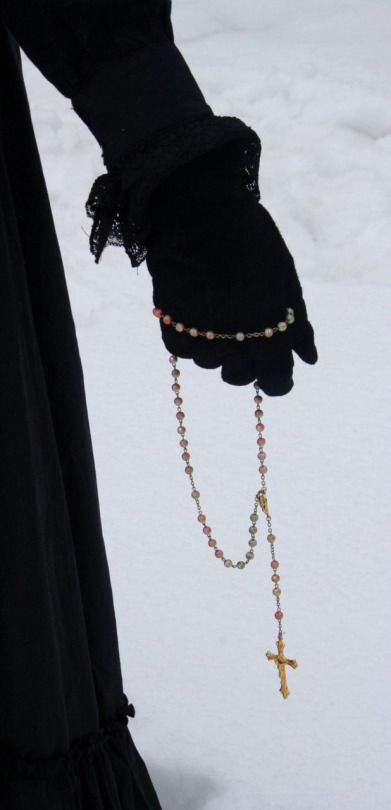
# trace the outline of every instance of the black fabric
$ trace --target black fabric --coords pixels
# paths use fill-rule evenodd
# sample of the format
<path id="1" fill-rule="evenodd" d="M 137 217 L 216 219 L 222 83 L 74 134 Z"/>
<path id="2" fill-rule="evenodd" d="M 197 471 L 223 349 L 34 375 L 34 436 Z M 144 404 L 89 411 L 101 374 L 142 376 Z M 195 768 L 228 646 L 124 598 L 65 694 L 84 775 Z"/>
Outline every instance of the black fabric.
<path id="1" fill-rule="evenodd" d="M 186 327 L 221 334 L 259 332 L 286 320 L 288 308 L 294 309 L 295 320 L 283 331 L 277 331 L 270 337 L 251 337 L 240 342 L 235 339 L 208 338 L 204 335 L 192 336 L 186 331 L 179 332 L 160 318 L 161 337 L 168 351 L 180 357 L 191 358 L 203 368 L 221 368 L 221 378 L 229 384 L 246 385 L 256 380 L 263 391 L 270 396 L 282 396 L 293 389 L 294 350 L 306 363 L 315 364 L 318 358 L 313 329 L 308 317 L 302 289 L 292 256 L 270 214 L 260 203 L 252 183 L 248 186 L 245 180 L 249 175 L 245 149 L 239 139 L 219 147 L 175 170 L 156 189 L 150 200 L 147 265 L 153 280 L 153 300 L 156 307 Z"/>
<path id="2" fill-rule="evenodd" d="M 143 758 L 136 747 L 127 724 L 136 712 L 123 690 L 114 605 L 101 522 L 82 367 L 60 252 L 34 134 L 23 80 L 19 47 L 0 18 L 0 361 L 2 382 L 0 392 L 0 516 L 2 560 L 0 581 L 0 810 L 162 810 Z M 36 20 L 32 20 L 37 41 L 39 37 Z"/>

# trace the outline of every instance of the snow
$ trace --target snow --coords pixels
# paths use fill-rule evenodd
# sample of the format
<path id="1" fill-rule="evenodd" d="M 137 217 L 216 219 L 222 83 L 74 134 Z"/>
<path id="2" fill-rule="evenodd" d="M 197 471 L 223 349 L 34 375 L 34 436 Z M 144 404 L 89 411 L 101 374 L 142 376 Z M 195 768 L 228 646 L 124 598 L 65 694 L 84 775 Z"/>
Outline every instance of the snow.
<path id="1" fill-rule="evenodd" d="M 385 810 L 391 802 L 390 666 L 389 635 L 391 608 L 387 566 L 389 560 L 390 354 L 390 202 L 391 158 L 390 52 L 391 7 L 388 1 L 256 0 L 184 0 L 173 5 L 175 38 L 214 112 L 239 116 L 258 131 L 263 144 L 260 178 L 263 204 L 272 212 L 295 258 L 320 356 L 316 367 L 305 365 L 295 354 L 295 386 L 287 397 L 264 399 L 268 492 L 281 574 L 286 654 L 300 662 L 297 670 L 288 670 L 289 698 L 283 701 L 275 665 L 264 654 L 275 647 L 277 631 L 271 587 L 270 551 L 266 542 L 258 544 L 254 561 L 243 571 L 227 571 L 212 555 L 200 527 L 180 456 L 168 358 L 152 313 L 151 280 L 144 263 L 137 274 L 120 248 L 107 248 L 98 267 L 87 249 L 90 224 L 83 207 L 94 178 L 104 172 L 98 145 L 69 104 L 24 56 L 24 69 L 34 123 L 65 266 L 83 364 L 102 515 L 117 616 L 125 690 L 137 710 L 128 727 L 149 769 L 164 810 Z M 219 370 L 206 371 L 183 359 L 179 366 L 194 475 L 209 522 L 226 555 L 239 560 L 247 549 L 249 517 L 258 483 L 252 388 L 222 385 Z"/>

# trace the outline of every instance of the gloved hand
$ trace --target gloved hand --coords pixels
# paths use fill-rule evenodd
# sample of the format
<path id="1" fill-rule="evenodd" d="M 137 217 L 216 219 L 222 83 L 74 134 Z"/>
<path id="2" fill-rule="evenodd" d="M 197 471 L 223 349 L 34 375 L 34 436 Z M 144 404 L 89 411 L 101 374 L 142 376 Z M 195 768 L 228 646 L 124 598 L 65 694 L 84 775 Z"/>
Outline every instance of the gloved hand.
<path id="1" fill-rule="evenodd" d="M 231 333 L 260 331 L 285 319 L 287 306 L 294 308 L 295 320 L 284 332 L 277 332 L 271 337 L 247 338 L 243 341 L 192 336 L 160 321 L 162 339 L 169 352 L 183 358 L 192 358 L 197 365 L 206 368 L 222 367 L 221 376 L 225 382 L 235 385 L 245 385 L 256 380 L 264 393 L 273 396 L 287 394 L 293 387 L 293 349 L 303 361 L 313 365 L 318 358 L 313 329 L 309 321 L 294 261 L 272 217 L 247 189 L 236 156 L 237 144 L 230 143 L 195 159 L 176 170 L 160 184 L 152 196 L 149 213 L 150 221 L 146 262 L 153 281 L 153 304 L 186 326 L 221 333 Z"/>

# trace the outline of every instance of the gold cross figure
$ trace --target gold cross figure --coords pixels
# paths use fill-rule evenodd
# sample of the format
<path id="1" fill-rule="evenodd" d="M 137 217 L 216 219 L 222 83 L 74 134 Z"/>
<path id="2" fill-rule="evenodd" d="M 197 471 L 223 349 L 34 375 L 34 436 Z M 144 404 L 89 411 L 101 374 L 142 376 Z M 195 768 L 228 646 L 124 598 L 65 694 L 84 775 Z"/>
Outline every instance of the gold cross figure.
<path id="1" fill-rule="evenodd" d="M 284 643 L 282 638 L 277 640 L 276 645 L 277 643 L 278 654 L 275 654 L 270 651 L 266 652 L 266 657 L 270 660 L 274 660 L 278 668 L 281 684 L 280 691 L 285 699 L 287 698 L 290 693 L 287 684 L 285 666 L 288 665 L 293 668 L 297 668 L 298 664 L 296 660 L 286 658 L 284 654 Z"/>

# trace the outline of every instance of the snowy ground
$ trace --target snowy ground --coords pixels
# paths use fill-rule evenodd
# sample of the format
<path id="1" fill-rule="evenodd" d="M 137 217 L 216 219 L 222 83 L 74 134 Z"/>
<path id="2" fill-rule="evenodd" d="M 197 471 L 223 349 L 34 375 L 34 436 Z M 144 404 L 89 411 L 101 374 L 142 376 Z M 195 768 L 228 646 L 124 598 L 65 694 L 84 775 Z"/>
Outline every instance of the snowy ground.
<path id="1" fill-rule="evenodd" d="M 390 190 L 391 170 L 390 42 L 391 12 L 390 0 L 295 0 L 241 0 L 177 0 L 172 11 L 176 41 L 216 113 L 237 115 L 257 130 L 263 143 L 260 178 L 263 202 L 275 217 L 296 260 L 319 353 L 316 367 L 305 366 L 295 355 L 295 387 L 287 397 L 264 399 L 268 463 L 268 492 L 281 563 L 286 654 L 299 660 L 299 669 L 287 673 L 291 696 L 283 701 L 274 665 L 265 659 L 265 650 L 274 648 L 276 632 L 267 543 L 259 544 L 254 562 L 243 572 L 226 570 L 213 558 L 201 532 L 179 453 L 168 356 L 151 313 L 151 282 L 145 263 L 137 274 L 119 248 L 108 248 L 97 267 L 87 249 L 90 224 L 83 207 L 94 177 L 104 171 L 98 145 L 64 99 L 25 58 L 25 75 L 38 140 L 64 260 L 82 356 L 106 542 L 116 606 L 125 689 L 137 712 L 129 727 L 151 773 L 164 810 L 388 810 L 391 800 L 389 535 L 390 379 Z M 246 549 L 248 518 L 259 479 L 256 468 L 252 387 L 235 388 L 222 383 L 218 371 L 205 371 L 182 359 L 182 388 L 195 476 L 208 519 L 227 556 L 241 558 Z"/>

